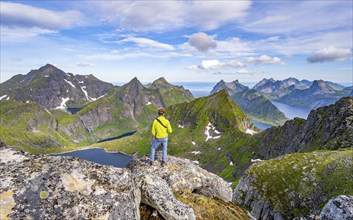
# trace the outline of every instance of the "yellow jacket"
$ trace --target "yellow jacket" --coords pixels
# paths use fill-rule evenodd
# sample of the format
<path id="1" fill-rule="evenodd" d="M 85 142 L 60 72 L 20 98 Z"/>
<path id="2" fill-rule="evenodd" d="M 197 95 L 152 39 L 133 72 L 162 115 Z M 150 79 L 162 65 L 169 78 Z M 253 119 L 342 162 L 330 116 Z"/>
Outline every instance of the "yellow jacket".
<path id="1" fill-rule="evenodd" d="M 163 116 L 159 116 L 158 118 L 166 128 L 161 125 L 157 120 L 157 119 L 154 120 L 152 126 L 152 135 L 157 138 L 161 139 L 162 138 L 166 138 L 168 135 L 168 133 L 172 133 L 172 129 L 169 121 Z"/>

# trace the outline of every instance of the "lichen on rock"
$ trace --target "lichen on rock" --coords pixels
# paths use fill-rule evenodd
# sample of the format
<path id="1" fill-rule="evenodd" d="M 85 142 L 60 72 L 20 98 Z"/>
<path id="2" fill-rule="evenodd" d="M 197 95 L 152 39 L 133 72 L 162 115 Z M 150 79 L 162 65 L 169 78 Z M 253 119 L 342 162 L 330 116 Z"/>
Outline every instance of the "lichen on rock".
<path id="1" fill-rule="evenodd" d="M 158 215 L 165 219 L 194 219 L 200 215 L 200 203 L 190 203 L 186 204 L 176 199 L 183 195 L 190 195 L 186 198 L 194 198 L 198 195 L 202 196 L 203 201 L 217 202 L 217 211 L 236 206 L 233 204 L 229 204 L 232 194 L 229 184 L 219 177 L 206 171 L 194 164 L 189 160 L 170 156 L 167 165 L 163 167 L 158 164 L 151 166 L 147 163 L 147 157 L 140 158 L 132 160 L 128 168 L 118 168 L 100 165 L 77 158 L 59 156 L 31 155 L 0 146 L 0 154 L 14 155 L 15 159 L 1 161 L 0 165 L 1 219 L 93 219 L 140 219 L 140 204 L 146 204 Z M 245 212 L 239 207 L 240 216 L 246 216 Z M 157 160 L 162 156 L 157 153 Z M 229 216 L 233 216 L 232 211 Z"/>

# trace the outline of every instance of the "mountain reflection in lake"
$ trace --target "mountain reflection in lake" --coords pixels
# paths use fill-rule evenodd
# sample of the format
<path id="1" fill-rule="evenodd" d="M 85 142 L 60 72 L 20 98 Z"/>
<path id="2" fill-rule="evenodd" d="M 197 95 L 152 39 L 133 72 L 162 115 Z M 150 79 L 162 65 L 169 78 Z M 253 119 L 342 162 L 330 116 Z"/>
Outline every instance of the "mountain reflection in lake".
<path id="1" fill-rule="evenodd" d="M 125 154 L 119 153 L 109 153 L 104 150 L 105 149 L 96 148 L 95 149 L 91 149 L 79 150 L 71 152 L 60 154 L 55 155 L 58 156 L 70 156 L 79 158 L 93 162 L 104 165 L 108 165 L 120 168 L 125 168 L 132 158 L 131 156 Z"/>

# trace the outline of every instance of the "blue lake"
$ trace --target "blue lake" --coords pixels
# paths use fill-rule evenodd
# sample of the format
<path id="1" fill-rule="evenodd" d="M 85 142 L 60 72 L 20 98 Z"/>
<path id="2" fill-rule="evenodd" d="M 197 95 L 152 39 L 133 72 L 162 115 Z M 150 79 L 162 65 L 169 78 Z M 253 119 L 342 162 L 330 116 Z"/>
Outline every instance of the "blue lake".
<path id="1" fill-rule="evenodd" d="M 273 126 L 274 125 L 267 124 L 253 120 L 251 118 L 252 123 L 258 128 L 262 130 L 264 130 Z"/>
<path id="2" fill-rule="evenodd" d="M 79 150 L 71 152 L 60 154 L 54 155 L 57 156 L 68 156 L 80 158 L 86 160 L 100 164 L 104 165 L 108 165 L 120 168 L 125 168 L 128 164 L 131 161 L 132 157 L 128 155 L 120 153 L 109 153 L 107 152 L 103 149 L 97 148 L 93 148 L 95 149 L 91 149 Z"/>
<path id="3" fill-rule="evenodd" d="M 276 106 L 280 111 L 284 113 L 287 118 L 292 119 L 296 117 L 307 119 L 308 116 L 311 110 L 310 108 L 299 107 L 297 106 L 293 106 L 283 103 L 271 100 L 272 104 Z"/>

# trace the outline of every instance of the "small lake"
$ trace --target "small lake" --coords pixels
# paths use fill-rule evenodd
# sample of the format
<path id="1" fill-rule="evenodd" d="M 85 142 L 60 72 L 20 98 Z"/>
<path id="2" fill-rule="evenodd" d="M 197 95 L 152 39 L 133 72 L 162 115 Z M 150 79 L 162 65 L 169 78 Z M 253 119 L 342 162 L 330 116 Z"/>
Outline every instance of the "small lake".
<path id="1" fill-rule="evenodd" d="M 97 148 L 93 149 L 78 150 L 76 151 L 60 154 L 56 154 L 55 156 L 69 156 L 79 158 L 93 162 L 104 165 L 108 165 L 120 168 L 125 168 L 132 159 L 132 157 L 128 155 L 120 153 L 109 153 L 107 152 L 103 149 Z"/>
<path id="2" fill-rule="evenodd" d="M 252 123 L 258 128 L 262 130 L 266 130 L 268 128 L 272 127 L 273 125 L 260 122 L 256 121 L 251 119 Z"/>
<path id="3" fill-rule="evenodd" d="M 296 117 L 307 119 L 308 116 L 311 110 L 310 108 L 300 107 L 296 106 L 292 106 L 287 104 L 271 100 L 272 104 L 276 106 L 280 111 L 284 113 L 287 118 L 292 119 Z"/>

